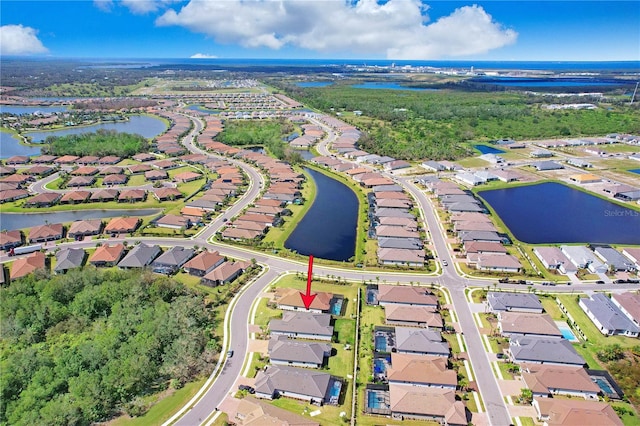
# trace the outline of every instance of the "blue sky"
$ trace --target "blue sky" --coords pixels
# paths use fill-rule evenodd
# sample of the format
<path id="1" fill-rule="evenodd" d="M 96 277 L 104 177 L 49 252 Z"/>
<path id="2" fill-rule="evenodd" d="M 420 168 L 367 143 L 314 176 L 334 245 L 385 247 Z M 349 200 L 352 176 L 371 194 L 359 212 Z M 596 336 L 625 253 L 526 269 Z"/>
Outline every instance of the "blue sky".
<path id="1" fill-rule="evenodd" d="M 640 60 L 640 1 L 488 1 L 466 2 L 457 1 L 377 0 L 283 0 L 279 1 L 231 0 L 137 0 L 21 1 L 3 0 L 0 4 L 0 54 L 5 55 L 36 55 L 45 57 L 104 58 L 186 58 L 194 56 L 229 58 L 352 58 L 496 60 L 532 60 L 573 61 Z"/>

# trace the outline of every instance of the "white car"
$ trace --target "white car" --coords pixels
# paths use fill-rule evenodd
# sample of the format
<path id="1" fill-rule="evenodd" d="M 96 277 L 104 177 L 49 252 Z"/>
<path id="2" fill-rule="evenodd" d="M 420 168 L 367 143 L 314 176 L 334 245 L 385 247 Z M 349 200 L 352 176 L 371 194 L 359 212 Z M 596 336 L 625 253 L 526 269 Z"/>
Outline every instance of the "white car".
<path id="1" fill-rule="evenodd" d="M 442 265 L 444 266 L 448 266 L 448 262 L 446 260 L 442 260 Z"/>

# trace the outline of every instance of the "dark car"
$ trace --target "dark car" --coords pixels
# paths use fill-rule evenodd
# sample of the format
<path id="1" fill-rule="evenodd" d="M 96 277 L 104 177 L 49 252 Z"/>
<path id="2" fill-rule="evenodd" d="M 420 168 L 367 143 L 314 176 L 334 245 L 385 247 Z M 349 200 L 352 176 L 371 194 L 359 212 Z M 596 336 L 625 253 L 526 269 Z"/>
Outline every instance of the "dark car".
<path id="1" fill-rule="evenodd" d="M 595 284 L 605 284 L 605 282 L 601 280 L 599 280 L 595 282 L 597 283 Z"/>
<path id="2" fill-rule="evenodd" d="M 247 391 L 248 393 L 253 394 L 255 393 L 255 389 L 253 387 L 246 385 L 239 385 L 238 389 L 241 391 Z"/>
<path id="3" fill-rule="evenodd" d="M 227 353 L 227 357 L 229 358 L 233 357 L 234 353 L 234 351 L 233 350 L 229 350 Z"/>

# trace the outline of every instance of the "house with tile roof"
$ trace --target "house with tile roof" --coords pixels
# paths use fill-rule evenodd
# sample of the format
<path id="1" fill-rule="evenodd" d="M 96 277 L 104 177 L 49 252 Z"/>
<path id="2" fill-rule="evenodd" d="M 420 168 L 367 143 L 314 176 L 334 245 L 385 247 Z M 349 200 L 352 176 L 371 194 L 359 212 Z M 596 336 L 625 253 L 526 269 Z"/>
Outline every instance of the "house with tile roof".
<path id="1" fill-rule="evenodd" d="M 24 277 L 38 270 L 45 270 L 46 266 L 46 255 L 43 253 L 39 251 L 32 253 L 25 257 L 17 259 L 12 263 L 10 273 L 10 279 L 13 281 Z"/>
<path id="2" fill-rule="evenodd" d="M 586 370 L 582 367 L 558 365 L 532 364 L 524 363 L 520 365 L 521 371 L 521 377 L 526 387 L 532 391 L 534 397 L 548 397 L 552 395 L 562 395 L 582 397 L 586 399 L 597 399 L 601 389 L 596 383 L 592 381 Z"/>
<path id="3" fill-rule="evenodd" d="M 204 250 L 183 265 L 183 269 L 189 274 L 198 277 L 202 277 L 220 265 L 225 261 L 225 257 L 221 256 L 218 251 L 212 251 Z"/>
<path id="4" fill-rule="evenodd" d="M 389 384 L 407 384 L 417 386 L 449 388 L 455 390 L 457 386 L 457 375 L 456 371 L 448 368 L 448 362 L 447 358 L 436 356 L 430 356 L 396 353 L 391 353 L 391 366 L 387 368 L 386 375 Z"/>
<path id="5" fill-rule="evenodd" d="M 531 336 L 555 338 L 562 338 L 563 336 L 555 322 L 548 314 L 513 312 L 502 311 L 497 314 L 499 322 L 498 327 L 503 336 L 512 337 L 518 337 Z"/>
<path id="6" fill-rule="evenodd" d="M 335 296 L 331 293 L 323 292 L 315 292 L 316 296 L 309 307 L 309 309 L 306 308 L 300 296 L 300 290 L 289 288 L 279 288 L 275 290 L 274 301 L 278 309 L 290 311 L 301 311 L 317 313 L 329 313 L 331 308 L 332 300 Z"/>
<path id="7" fill-rule="evenodd" d="M 48 224 L 32 227 L 29 231 L 28 239 L 30 243 L 38 243 L 57 240 L 62 239 L 64 235 L 64 229 L 63 225 L 59 223 L 60 224 Z"/>
<path id="8" fill-rule="evenodd" d="M 110 220 L 104 230 L 105 234 L 116 234 L 131 233 L 135 231 L 141 222 L 139 218 L 135 217 L 118 217 Z"/>
<path id="9" fill-rule="evenodd" d="M 604 402 L 569 399 L 545 398 L 535 398 L 532 404 L 536 411 L 538 420 L 543 422 L 543 426 L 623 426 L 623 423 L 609 404 Z"/>
<path id="10" fill-rule="evenodd" d="M 97 267 L 104 266 L 115 266 L 121 260 L 124 255 L 126 250 L 124 245 L 120 243 L 112 245 L 105 244 L 98 247 L 96 249 L 89 259 L 89 263 Z"/>
<path id="11" fill-rule="evenodd" d="M 407 420 L 411 419 L 422 420 L 431 420 L 444 425 L 466 426 L 470 416 L 462 402 L 456 400 L 455 390 L 426 387 L 419 387 L 402 384 L 394 384 L 389 386 L 391 417 L 398 420 Z"/>

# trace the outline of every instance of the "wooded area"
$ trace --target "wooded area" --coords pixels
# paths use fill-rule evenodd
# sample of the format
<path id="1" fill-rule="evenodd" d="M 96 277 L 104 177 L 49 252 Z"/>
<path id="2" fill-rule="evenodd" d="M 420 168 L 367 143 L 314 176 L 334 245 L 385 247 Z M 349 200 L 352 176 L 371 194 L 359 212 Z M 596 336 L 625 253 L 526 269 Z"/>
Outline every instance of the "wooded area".
<path id="1" fill-rule="evenodd" d="M 16 425 L 86 425 L 107 419 L 121 412 L 134 416 L 142 414 L 147 409 L 142 396 L 171 387 L 177 388 L 201 375 L 209 373 L 218 350 L 218 342 L 212 334 L 215 325 L 213 313 L 206 305 L 204 297 L 172 279 L 145 272 L 87 268 L 50 278 L 43 274 L 32 274 L 0 290 L 3 306 L 0 315 L 2 331 L 0 367 L 4 378 L 0 383 L 0 423 Z"/>
<path id="2" fill-rule="evenodd" d="M 138 153 L 149 151 L 149 145 L 147 139 L 139 135 L 120 132 L 112 130 L 100 129 L 92 133 L 72 134 L 64 136 L 48 136 L 44 143 L 49 145 L 44 147 L 42 151 L 53 155 L 100 156 L 112 155 L 124 158 L 130 157 Z"/>
<path id="3" fill-rule="evenodd" d="M 461 158 L 472 154 L 467 147 L 470 142 L 486 142 L 502 138 L 512 138 L 518 140 L 604 135 L 610 133 L 640 133 L 640 108 L 621 101 L 613 101 L 604 108 L 577 110 L 554 110 L 541 107 L 552 103 L 587 102 L 591 99 L 546 97 L 514 92 L 471 92 L 444 90 L 438 91 L 412 91 L 351 88 L 345 84 L 320 88 L 302 88 L 291 85 L 278 84 L 290 96 L 309 106 L 325 111 L 343 112 L 342 119 L 355 124 L 367 134 L 360 142 L 360 147 L 369 152 L 411 160 L 432 159 L 436 160 Z M 362 111 L 362 116 L 349 115 L 354 111 Z"/>
<path id="4" fill-rule="evenodd" d="M 292 164 L 296 164 L 302 160 L 301 155 L 283 142 L 283 137 L 290 134 L 294 131 L 293 125 L 288 121 L 280 119 L 281 120 L 261 121 L 234 121 L 228 120 L 225 124 L 225 130 L 217 137 L 220 141 L 226 144 L 234 146 L 263 146 L 273 155 L 279 159 L 287 161 Z"/>

